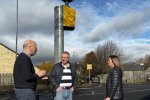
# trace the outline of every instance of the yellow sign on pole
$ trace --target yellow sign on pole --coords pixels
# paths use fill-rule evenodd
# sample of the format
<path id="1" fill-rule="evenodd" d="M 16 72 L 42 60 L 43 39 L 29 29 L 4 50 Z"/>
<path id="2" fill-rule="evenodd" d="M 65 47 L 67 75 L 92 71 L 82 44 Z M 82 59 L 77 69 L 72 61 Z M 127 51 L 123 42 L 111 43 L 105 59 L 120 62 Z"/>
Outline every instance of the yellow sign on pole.
<path id="1" fill-rule="evenodd" d="M 91 70 L 92 68 L 92 64 L 87 64 L 87 70 Z"/>
<path id="2" fill-rule="evenodd" d="M 74 30 L 75 26 L 75 22 L 76 10 L 69 7 L 63 5 L 63 24 L 64 30 Z"/>

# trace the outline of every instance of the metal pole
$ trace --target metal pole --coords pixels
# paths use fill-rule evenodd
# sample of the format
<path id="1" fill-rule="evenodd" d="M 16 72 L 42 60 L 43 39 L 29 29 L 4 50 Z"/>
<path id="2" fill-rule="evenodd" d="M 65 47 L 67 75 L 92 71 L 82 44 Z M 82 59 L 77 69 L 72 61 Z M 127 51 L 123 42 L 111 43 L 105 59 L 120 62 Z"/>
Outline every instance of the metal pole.
<path id="1" fill-rule="evenodd" d="M 74 63 L 74 53 L 76 52 L 73 52 L 73 65 Z"/>
<path id="2" fill-rule="evenodd" d="M 65 6 L 68 6 L 69 8 L 69 4 L 68 0 L 65 1 Z"/>
<path id="3" fill-rule="evenodd" d="M 56 6 L 54 9 L 54 60 L 55 64 L 61 61 L 61 54 L 64 50 L 64 36 L 63 21 L 63 6 Z"/>
<path id="4" fill-rule="evenodd" d="M 89 70 L 89 82 L 91 86 L 90 74 L 90 68 Z"/>
<path id="5" fill-rule="evenodd" d="M 16 31 L 16 59 L 17 57 L 17 43 L 18 31 L 18 0 L 17 1 L 17 10 L 16 17 L 17 21 L 16 26 L 17 24 Z"/>

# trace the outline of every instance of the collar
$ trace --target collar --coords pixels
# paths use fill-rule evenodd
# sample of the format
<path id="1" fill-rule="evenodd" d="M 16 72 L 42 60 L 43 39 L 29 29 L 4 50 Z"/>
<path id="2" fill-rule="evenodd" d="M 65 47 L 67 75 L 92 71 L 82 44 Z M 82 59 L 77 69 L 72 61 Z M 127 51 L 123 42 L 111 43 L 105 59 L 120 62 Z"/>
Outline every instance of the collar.
<path id="1" fill-rule="evenodd" d="M 60 67 L 63 67 L 63 63 L 61 61 L 60 63 Z M 69 67 L 71 67 L 71 65 L 69 61 L 68 62 Z"/>
<path id="2" fill-rule="evenodd" d="M 26 54 L 28 57 L 31 57 L 31 55 L 23 51 L 22 53 Z"/>
<path id="3" fill-rule="evenodd" d="M 66 67 L 62 62 L 62 66 L 66 68 Z M 67 67 L 69 67 L 71 65 L 68 63 Z"/>

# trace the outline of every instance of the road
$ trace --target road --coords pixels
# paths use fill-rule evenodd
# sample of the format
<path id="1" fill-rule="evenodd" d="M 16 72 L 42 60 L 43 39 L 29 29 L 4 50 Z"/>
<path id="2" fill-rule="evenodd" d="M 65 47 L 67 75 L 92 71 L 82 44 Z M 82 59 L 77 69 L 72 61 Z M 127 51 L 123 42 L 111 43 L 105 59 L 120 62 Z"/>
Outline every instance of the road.
<path id="1" fill-rule="evenodd" d="M 141 84 L 135 83 L 129 84 L 129 83 L 127 84 L 123 84 L 124 94 L 124 100 L 150 100 L 150 84 Z M 105 89 L 106 85 L 105 84 L 101 84 L 101 87 L 100 84 L 95 83 L 91 86 L 84 87 L 80 87 L 76 90 L 77 96 L 78 97 L 74 97 L 73 100 L 103 100 L 103 99 L 105 96 Z M 39 95 L 39 100 L 53 100 L 52 96 L 51 95 L 52 92 L 50 91 L 46 91 L 44 92 L 40 92 L 36 93 Z M 16 100 L 14 94 L 10 93 L 6 93 L 8 94 L 0 94 L 0 100 Z"/>
<path id="2" fill-rule="evenodd" d="M 124 96 L 124 100 L 150 100 L 150 84 L 123 84 Z M 91 89 L 83 89 L 77 90 L 77 93 L 79 95 L 72 100 L 103 100 L 103 99 L 105 96 L 105 86 L 106 88 L 105 84 L 102 84 L 102 87 L 99 87 Z M 96 83 L 95 85 L 97 85 Z"/>

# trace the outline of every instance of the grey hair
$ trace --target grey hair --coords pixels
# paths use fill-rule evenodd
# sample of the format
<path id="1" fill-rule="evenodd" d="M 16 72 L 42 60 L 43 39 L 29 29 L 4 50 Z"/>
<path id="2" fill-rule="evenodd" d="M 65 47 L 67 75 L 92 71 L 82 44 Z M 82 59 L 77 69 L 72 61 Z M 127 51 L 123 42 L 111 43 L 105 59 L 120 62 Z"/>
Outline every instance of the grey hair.
<path id="1" fill-rule="evenodd" d="M 65 51 L 61 53 L 64 54 L 68 54 L 68 58 L 70 58 L 70 56 L 69 52 Z"/>

